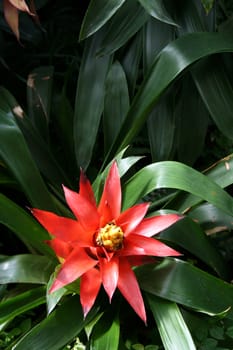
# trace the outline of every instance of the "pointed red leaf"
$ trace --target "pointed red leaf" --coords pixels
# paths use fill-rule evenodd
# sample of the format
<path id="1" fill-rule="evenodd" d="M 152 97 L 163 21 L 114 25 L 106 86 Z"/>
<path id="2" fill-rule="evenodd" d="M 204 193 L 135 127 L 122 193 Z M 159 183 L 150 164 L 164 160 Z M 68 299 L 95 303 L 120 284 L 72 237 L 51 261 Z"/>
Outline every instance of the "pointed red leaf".
<path id="1" fill-rule="evenodd" d="M 121 255 L 147 255 L 163 257 L 168 256 L 179 256 L 182 254 L 171 248 L 162 242 L 156 239 L 148 237 L 141 236 L 136 234 L 130 234 L 125 241 L 125 247 L 126 248 L 121 251 Z M 141 249 L 143 249 L 144 253 L 145 254 L 141 253 Z"/>
<path id="2" fill-rule="evenodd" d="M 149 206 L 149 203 L 142 203 L 132 207 L 121 213 L 119 217 L 116 221 L 116 224 L 122 228 L 125 237 L 131 233 L 138 226 L 145 216 Z"/>
<path id="3" fill-rule="evenodd" d="M 111 221 L 119 216 L 121 208 L 121 188 L 120 179 L 116 162 L 113 162 L 106 180 L 104 188 L 100 202 L 98 208 L 99 213 L 100 213 L 103 218 L 103 222 L 101 222 L 101 225 L 105 225 L 106 223 Z"/>
<path id="4" fill-rule="evenodd" d="M 70 208 L 84 229 L 88 231 L 95 231 L 99 226 L 99 215 L 95 206 L 88 200 L 84 197 L 73 191 L 63 186 L 64 191 L 66 200 Z"/>
<path id="5" fill-rule="evenodd" d="M 120 258 L 119 269 L 118 288 L 124 297 L 138 315 L 146 324 L 146 313 L 144 303 L 138 283 L 134 273 L 131 269 L 129 262 L 127 260 L 122 258 L 121 260 Z"/>
<path id="6" fill-rule="evenodd" d="M 145 236 L 150 237 L 158 233 L 167 228 L 174 223 L 182 218 L 181 216 L 174 214 L 165 214 L 167 215 L 163 215 L 146 218 L 137 226 L 134 232 L 134 233 Z"/>
<path id="7" fill-rule="evenodd" d="M 118 279 L 119 273 L 119 260 L 116 256 L 109 260 L 109 261 L 105 258 L 101 258 L 99 259 L 100 265 L 100 269 L 103 286 L 109 297 L 111 303 L 111 300 L 117 286 Z"/>
<path id="8" fill-rule="evenodd" d="M 98 261 L 91 258 L 86 252 L 83 248 L 75 248 L 65 261 L 58 273 L 58 274 L 52 286 L 51 285 L 50 293 L 51 293 L 71 283 L 92 268 L 98 263 Z"/>
<path id="9" fill-rule="evenodd" d="M 80 299 L 83 310 L 84 316 L 85 317 L 93 306 L 99 291 L 101 285 L 101 281 L 100 272 L 96 268 L 92 268 L 84 274 L 83 274 L 81 278 L 80 291 Z"/>
<path id="10" fill-rule="evenodd" d="M 88 234 L 77 221 L 69 218 L 59 216 L 51 212 L 41 210 L 37 209 L 32 209 L 31 212 L 41 224 L 49 233 L 55 237 L 60 239 L 66 242 L 75 242 L 81 246 L 88 246 L 92 244 L 92 235 L 88 235 Z"/>
<path id="11" fill-rule="evenodd" d="M 79 194 L 83 197 L 84 197 L 91 203 L 96 207 L 96 202 L 93 190 L 91 184 L 86 176 L 82 170 L 80 172 L 79 190 Z"/>
<path id="12" fill-rule="evenodd" d="M 66 259 L 73 249 L 73 247 L 69 244 L 59 239 L 53 239 L 45 242 L 54 250 L 54 251 L 59 260 L 62 262 L 62 259 Z"/>

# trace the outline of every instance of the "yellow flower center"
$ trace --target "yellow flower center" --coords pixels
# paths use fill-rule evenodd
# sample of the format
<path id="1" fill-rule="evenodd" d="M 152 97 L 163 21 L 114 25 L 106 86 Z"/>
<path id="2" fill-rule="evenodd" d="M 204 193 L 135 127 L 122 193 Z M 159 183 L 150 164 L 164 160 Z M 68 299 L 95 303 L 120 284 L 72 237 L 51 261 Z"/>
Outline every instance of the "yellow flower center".
<path id="1" fill-rule="evenodd" d="M 124 234 L 121 228 L 114 223 L 115 222 L 111 222 L 107 224 L 102 228 L 100 228 L 97 234 L 95 239 L 98 246 L 102 246 L 108 251 L 116 251 L 122 248 L 123 246 L 123 242 Z"/>

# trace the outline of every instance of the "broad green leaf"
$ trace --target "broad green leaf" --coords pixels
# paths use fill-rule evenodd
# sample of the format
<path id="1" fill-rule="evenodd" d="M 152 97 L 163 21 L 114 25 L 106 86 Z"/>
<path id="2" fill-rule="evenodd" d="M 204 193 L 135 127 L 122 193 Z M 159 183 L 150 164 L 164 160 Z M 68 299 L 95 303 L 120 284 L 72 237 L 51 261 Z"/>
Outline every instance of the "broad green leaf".
<path id="1" fill-rule="evenodd" d="M 224 260 L 218 249 L 214 246 L 209 238 L 205 234 L 205 233 L 198 224 L 186 216 L 184 219 L 179 221 L 165 230 L 160 233 L 160 238 L 166 242 L 169 242 L 176 246 L 178 244 L 177 250 L 182 252 L 182 248 L 189 252 L 194 256 L 203 261 L 206 265 L 211 267 L 218 275 L 224 279 L 231 279 L 231 270 L 228 265 Z M 179 245 L 181 248 L 180 250 Z"/>
<path id="2" fill-rule="evenodd" d="M 232 36 L 228 36 L 220 33 L 192 33 L 181 37 L 167 45 L 156 58 L 152 66 L 133 101 L 124 123 L 118 136 L 115 140 L 112 148 L 109 152 L 109 156 L 106 160 L 110 159 L 123 148 L 130 143 L 142 127 L 152 109 L 155 105 L 161 95 L 168 87 L 172 83 L 173 83 L 180 74 L 191 65 L 202 58 L 219 52 L 229 52 L 233 51 L 233 41 Z"/>
<path id="3" fill-rule="evenodd" d="M 108 313 L 106 318 L 106 315 L 102 316 L 95 326 L 92 332 L 90 350 L 103 350 L 101 349 L 110 350 L 118 350 L 119 343 L 120 329 L 120 325 L 118 317 L 114 317 L 114 318 Z"/>
<path id="4" fill-rule="evenodd" d="M 46 140 L 48 140 L 48 125 L 50 117 L 50 110 L 52 99 L 52 89 L 53 71 L 55 69 L 51 66 L 43 66 L 35 69 L 29 74 L 27 82 L 27 93 L 28 111 L 29 117 L 32 121 L 35 127 L 39 132 L 41 136 Z"/>
<path id="5" fill-rule="evenodd" d="M 161 338 L 165 349 L 168 350 L 196 350 L 196 348 L 191 335 L 188 328 L 178 307 L 176 304 L 162 299 L 148 293 L 147 294 L 147 298 L 149 302 L 150 308 L 156 321 Z"/>
<path id="6" fill-rule="evenodd" d="M 150 15 L 158 20 L 168 24 L 175 25 L 177 25 L 176 24 L 167 11 L 164 5 L 164 4 L 163 0 L 152 1 L 150 0 L 138 0 L 140 3 Z"/>
<path id="7" fill-rule="evenodd" d="M 8 257 L 1 256 L 0 263 L 0 284 L 17 283 L 25 283 L 46 284 L 48 281 L 51 274 L 54 269 L 54 261 L 44 256 L 25 254 Z"/>
<path id="8" fill-rule="evenodd" d="M 96 309 L 92 309 L 91 313 L 84 321 L 81 305 L 78 296 L 73 296 L 68 299 L 45 319 L 37 325 L 28 333 L 15 345 L 13 346 L 12 350 L 40 350 L 44 349 L 55 350 L 59 350 L 78 335 L 89 321 L 96 315 Z"/>
<path id="9" fill-rule="evenodd" d="M 15 317 L 42 304 L 46 303 L 45 294 L 45 288 L 43 287 L 39 287 L 37 288 L 33 288 L 28 291 L 25 292 L 10 298 L 1 302 L 0 305 L 0 324 L 10 321 Z"/>
<path id="10" fill-rule="evenodd" d="M 140 286 L 145 291 L 165 299 L 185 306 L 193 310 L 211 315 L 214 315 L 226 313 L 227 318 L 233 319 L 233 285 L 211 275 L 189 263 L 177 259 L 165 258 L 162 262 L 156 265 L 152 264 L 145 265 L 136 269 L 136 272 Z"/>
<path id="11" fill-rule="evenodd" d="M 75 151 L 78 165 L 85 169 L 88 167 L 91 159 L 101 117 L 103 110 L 105 87 L 105 80 L 111 60 L 110 56 L 105 56 L 101 58 L 96 58 L 96 52 L 99 48 L 99 44 L 102 38 L 102 32 L 98 31 L 96 34 L 86 41 L 82 62 L 79 73 L 75 104 L 74 125 L 74 133 Z"/>
<path id="12" fill-rule="evenodd" d="M 221 187 L 224 188 L 232 184 L 233 182 L 233 174 L 231 170 L 233 166 L 233 154 L 227 156 L 211 166 L 210 168 L 205 171 L 205 175 L 209 177 Z M 179 211 L 185 212 L 195 205 L 196 205 L 204 200 L 198 196 L 192 194 L 188 194 L 180 193 L 173 201 L 169 203 L 169 208 L 174 208 Z"/>
<path id="13" fill-rule="evenodd" d="M 231 215 L 233 211 L 233 198 L 211 179 L 199 172 L 181 163 L 170 161 L 165 161 L 163 162 L 154 163 L 145 167 L 135 174 L 125 185 L 123 191 L 124 195 L 123 202 L 123 207 L 125 208 L 129 207 L 135 203 L 141 198 L 155 189 L 166 188 L 179 189 L 191 193 L 200 198 L 215 205 L 226 213 Z"/>
<path id="14" fill-rule="evenodd" d="M 105 35 L 103 36 L 101 44 L 97 54 L 102 55 L 110 54 L 116 51 L 131 39 L 143 26 L 146 22 L 148 20 L 149 16 L 141 5 L 136 1 L 126 1 L 109 21 L 103 27 Z"/>
<path id="15" fill-rule="evenodd" d="M 80 40 L 84 39 L 93 34 L 103 26 L 114 14 L 121 7 L 125 1 L 126 0 L 104 0 L 100 1 L 92 0 L 90 2 L 85 15 L 82 25 L 80 33 Z"/>
<path id="16" fill-rule="evenodd" d="M 22 189 L 29 200 L 31 205 L 37 207 L 49 210 L 55 210 L 55 207 L 50 195 L 31 155 L 24 138 L 12 114 L 0 110 L 0 137 L 1 141 L 0 148 L 0 156 L 19 183 Z"/>
<path id="17" fill-rule="evenodd" d="M 120 129 L 120 128 L 129 108 L 129 99 L 127 83 L 126 77 L 123 69 L 119 62 L 115 62 L 111 67 L 108 74 L 106 81 L 106 93 L 104 103 L 104 115 L 103 119 L 104 139 L 105 149 L 108 150 Z"/>
<path id="18" fill-rule="evenodd" d="M 4 225 L 14 232 L 23 243 L 31 250 L 37 251 L 41 253 L 54 256 L 51 249 L 45 244 L 45 240 L 48 240 L 50 237 L 48 233 L 44 229 L 31 215 L 15 203 L 2 194 L 0 194 L 0 223 Z"/>
<path id="19" fill-rule="evenodd" d="M 233 132 L 232 128 L 233 118 L 232 112 L 233 108 L 233 88 L 230 80 L 228 76 L 229 74 L 225 69 L 223 60 L 220 59 L 220 57 L 209 57 L 208 59 L 204 60 L 194 68 L 193 73 L 193 77 L 197 86 L 199 92 L 209 112 L 215 123 L 222 133 L 229 138 L 233 140 Z"/>

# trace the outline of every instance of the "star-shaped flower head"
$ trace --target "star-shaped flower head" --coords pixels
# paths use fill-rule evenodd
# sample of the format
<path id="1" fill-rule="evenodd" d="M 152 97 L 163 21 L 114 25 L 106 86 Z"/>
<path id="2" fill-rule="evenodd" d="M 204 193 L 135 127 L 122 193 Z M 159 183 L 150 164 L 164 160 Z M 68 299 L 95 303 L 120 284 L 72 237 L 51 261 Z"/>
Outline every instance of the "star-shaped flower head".
<path id="1" fill-rule="evenodd" d="M 132 267 L 144 263 L 146 257 L 157 256 L 161 257 L 170 256 L 177 256 L 181 254 L 158 240 L 151 237 L 176 222 L 181 217 L 175 214 L 169 214 L 145 218 L 150 203 L 143 203 L 135 205 L 122 212 L 121 211 L 122 194 L 119 174 L 116 162 L 113 162 L 106 180 L 100 201 L 97 205 L 91 184 L 82 171 L 80 176 L 79 193 L 74 192 L 64 186 L 65 199 L 76 219 L 62 217 L 50 212 L 36 209 L 32 211 L 37 220 L 44 226 L 53 237 L 48 243 L 62 264 L 49 292 L 53 292 L 71 283 L 81 277 L 80 298 L 85 316 L 91 310 L 102 284 L 111 301 L 114 293 L 117 288 L 142 320 L 146 323 L 146 314 L 142 295 Z"/>

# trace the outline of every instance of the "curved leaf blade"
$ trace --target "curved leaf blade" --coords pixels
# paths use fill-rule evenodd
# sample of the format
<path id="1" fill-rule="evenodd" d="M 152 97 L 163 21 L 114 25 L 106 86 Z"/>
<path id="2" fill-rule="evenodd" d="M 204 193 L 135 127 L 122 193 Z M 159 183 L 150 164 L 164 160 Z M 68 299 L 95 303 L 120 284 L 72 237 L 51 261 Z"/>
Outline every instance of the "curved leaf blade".
<path id="1" fill-rule="evenodd" d="M 46 302 L 45 293 L 45 289 L 44 287 L 40 287 L 38 288 L 34 288 L 30 290 L 20 294 L 16 296 L 1 302 L 0 305 L 0 324 L 4 323 L 5 322 L 10 321 L 15 317 L 25 312 Z"/>
<path id="2" fill-rule="evenodd" d="M 211 315 L 221 314 L 225 312 L 227 318 L 233 319 L 233 286 L 230 284 L 209 274 L 186 262 L 177 259 L 167 258 L 157 265 L 151 264 L 145 265 L 136 269 L 136 272 L 140 286 L 145 291 L 165 299 L 185 306 L 193 310 Z"/>
<path id="3" fill-rule="evenodd" d="M 97 0 L 92 0 L 89 5 L 84 18 L 81 29 L 80 34 L 80 40 L 82 40 L 93 34 L 103 26 L 115 13 L 122 6 L 125 1 L 126 0 L 102 0 L 101 2 L 95 1 Z"/>
<path id="4" fill-rule="evenodd" d="M 13 346 L 12 350 L 39 350 L 44 349 L 55 350 L 59 350 L 78 335 L 82 330 L 85 326 L 96 314 L 96 309 L 94 309 L 88 317 L 84 321 L 82 309 L 78 296 L 73 296 L 65 302 L 40 323 L 36 326 L 20 340 L 17 344 Z"/>
<path id="5" fill-rule="evenodd" d="M 123 191 L 124 195 L 123 202 L 123 209 L 131 206 L 148 193 L 159 188 L 166 188 L 179 189 L 193 194 L 201 199 L 211 203 L 222 210 L 227 214 L 231 215 L 233 211 L 233 198 L 218 185 L 206 176 L 196 170 L 181 163 L 173 161 L 166 161 L 162 162 L 154 163 L 145 167 L 135 174 L 125 185 Z"/>
<path id="6" fill-rule="evenodd" d="M 157 324 L 158 328 L 165 350 L 196 350 L 196 348 L 191 335 L 187 326 L 177 305 L 168 301 L 162 299 L 148 293 L 146 296 L 149 302 L 150 308 L 153 314 L 155 320 Z"/>
<path id="7" fill-rule="evenodd" d="M 2 194 L 0 194 L 0 223 L 4 225 L 14 232 L 18 237 L 30 250 L 32 249 L 39 252 L 43 254 L 55 256 L 52 251 L 44 242 L 50 238 L 49 234 L 45 231 L 43 227 L 28 213 L 12 201 Z M 11 219 L 14 218 L 14 220 Z"/>
<path id="8" fill-rule="evenodd" d="M 32 206 L 49 210 L 55 210 L 55 206 L 42 178 L 31 156 L 30 152 L 23 136 L 12 114 L 8 114 L 0 109 L 0 137 L 1 141 L 0 150 L 0 156 L 4 161 L 9 169 L 18 181 L 29 200 Z"/>
<path id="9" fill-rule="evenodd" d="M 0 284 L 17 283 L 25 283 L 46 284 L 55 266 L 54 261 L 44 256 L 25 254 L 8 257 L 1 257 L 0 262 Z"/>
<path id="10" fill-rule="evenodd" d="M 165 8 L 163 0 L 158 0 L 155 2 L 154 0 L 154 2 L 150 0 L 138 0 L 140 3 L 150 15 L 151 16 L 162 22 L 173 25 L 177 26 L 177 25 L 171 17 Z"/>
<path id="11" fill-rule="evenodd" d="M 80 69 L 76 94 L 74 118 L 74 136 L 75 152 L 78 166 L 83 168 L 85 170 L 88 166 L 90 162 L 97 134 L 101 116 L 103 111 L 105 86 L 105 80 L 111 60 L 111 56 L 96 57 L 96 52 L 99 47 L 100 40 L 102 39 L 102 32 L 97 32 L 94 36 L 87 41 Z"/>
<path id="12" fill-rule="evenodd" d="M 112 159 L 114 155 L 130 143 L 133 138 L 138 133 L 152 109 L 155 105 L 161 95 L 176 78 L 186 69 L 198 60 L 209 55 L 221 52 L 233 52 L 233 40 L 232 36 L 228 36 L 221 33 L 205 33 L 194 33 L 185 35 L 170 43 L 162 50 L 155 60 L 152 66 L 138 92 L 133 102 L 121 129 L 120 132 L 115 140 L 112 148 L 109 152 L 108 159 Z"/>

